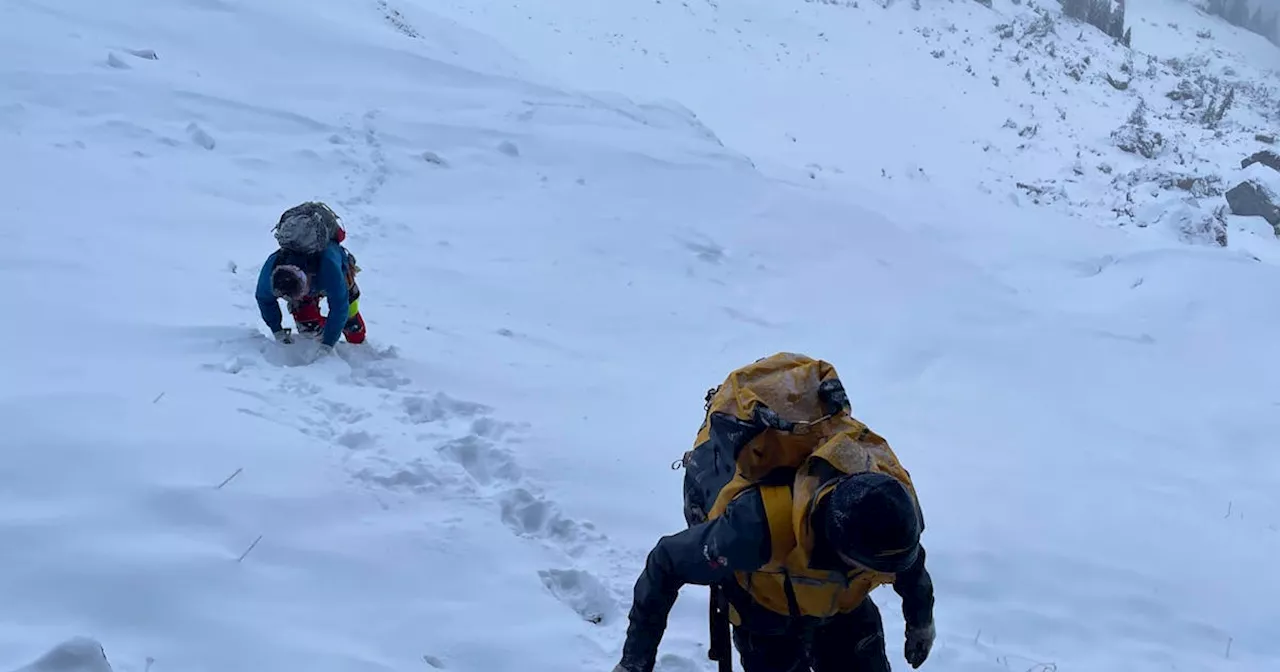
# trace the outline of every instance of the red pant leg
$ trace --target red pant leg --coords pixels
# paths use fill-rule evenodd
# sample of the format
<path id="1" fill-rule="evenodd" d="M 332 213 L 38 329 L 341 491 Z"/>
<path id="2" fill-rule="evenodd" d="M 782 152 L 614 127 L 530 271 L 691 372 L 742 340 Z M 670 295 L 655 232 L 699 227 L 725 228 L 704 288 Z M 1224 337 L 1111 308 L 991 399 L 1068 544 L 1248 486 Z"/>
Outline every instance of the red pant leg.
<path id="1" fill-rule="evenodd" d="M 322 330 L 326 321 L 320 310 L 318 300 L 308 298 L 290 305 L 290 311 L 299 333 L 313 332 Z"/>
<path id="2" fill-rule="evenodd" d="M 347 342 L 354 344 L 364 343 L 366 337 L 365 324 L 361 314 L 358 312 L 350 318 L 344 326 L 343 334 Z"/>

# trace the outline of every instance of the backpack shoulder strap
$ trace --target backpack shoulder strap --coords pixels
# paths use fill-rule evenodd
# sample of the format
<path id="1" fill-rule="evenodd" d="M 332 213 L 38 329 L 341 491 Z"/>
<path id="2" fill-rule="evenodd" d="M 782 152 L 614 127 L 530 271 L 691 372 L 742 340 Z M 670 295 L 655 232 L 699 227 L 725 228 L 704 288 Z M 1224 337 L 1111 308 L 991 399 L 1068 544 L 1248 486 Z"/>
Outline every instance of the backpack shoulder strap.
<path id="1" fill-rule="evenodd" d="M 781 567 L 797 544 L 792 522 L 793 500 L 790 485 L 767 485 L 758 487 L 762 497 L 769 530 L 771 551 L 770 560 L 766 567 L 773 568 Z"/>

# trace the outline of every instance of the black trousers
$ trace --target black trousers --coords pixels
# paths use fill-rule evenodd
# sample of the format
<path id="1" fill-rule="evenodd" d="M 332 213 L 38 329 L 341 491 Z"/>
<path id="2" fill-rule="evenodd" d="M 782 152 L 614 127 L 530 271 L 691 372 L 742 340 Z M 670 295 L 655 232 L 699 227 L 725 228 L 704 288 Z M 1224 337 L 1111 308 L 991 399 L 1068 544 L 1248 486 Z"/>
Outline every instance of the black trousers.
<path id="1" fill-rule="evenodd" d="M 734 627 L 733 640 L 738 650 L 744 672 L 891 672 L 886 653 L 882 619 L 878 609 L 868 596 L 858 608 L 851 612 L 828 619 L 820 625 L 809 627 L 802 632 L 781 635 L 753 633 L 743 628 Z"/>

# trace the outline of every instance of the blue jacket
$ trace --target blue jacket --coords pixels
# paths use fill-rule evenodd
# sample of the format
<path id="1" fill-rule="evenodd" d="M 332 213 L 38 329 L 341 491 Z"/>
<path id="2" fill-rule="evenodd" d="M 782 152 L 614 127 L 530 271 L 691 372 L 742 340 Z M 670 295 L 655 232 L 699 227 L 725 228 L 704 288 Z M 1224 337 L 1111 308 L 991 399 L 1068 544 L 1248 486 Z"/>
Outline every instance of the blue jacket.
<path id="1" fill-rule="evenodd" d="M 346 271 L 347 257 L 338 242 L 330 242 L 322 254 L 317 272 L 309 278 L 309 296 L 314 297 L 322 294 L 326 297 L 329 309 L 322 338 L 323 343 L 331 346 L 336 344 L 348 319 L 350 306 Z M 282 330 L 282 313 L 271 287 L 271 278 L 280 251 L 268 255 L 261 270 L 255 294 L 262 318 L 272 333 Z"/>

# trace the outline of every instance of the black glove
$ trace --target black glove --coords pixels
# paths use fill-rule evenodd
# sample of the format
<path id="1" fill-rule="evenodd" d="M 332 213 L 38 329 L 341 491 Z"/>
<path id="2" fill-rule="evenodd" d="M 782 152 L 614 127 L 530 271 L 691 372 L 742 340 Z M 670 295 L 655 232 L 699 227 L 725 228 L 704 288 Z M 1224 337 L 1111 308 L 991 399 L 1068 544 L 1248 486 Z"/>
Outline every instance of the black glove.
<path id="1" fill-rule="evenodd" d="M 912 668 L 919 668 L 927 659 L 936 636 L 935 624 L 931 620 L 922 625 L 908 626 L 905 633 L 904 657 Z"/>

